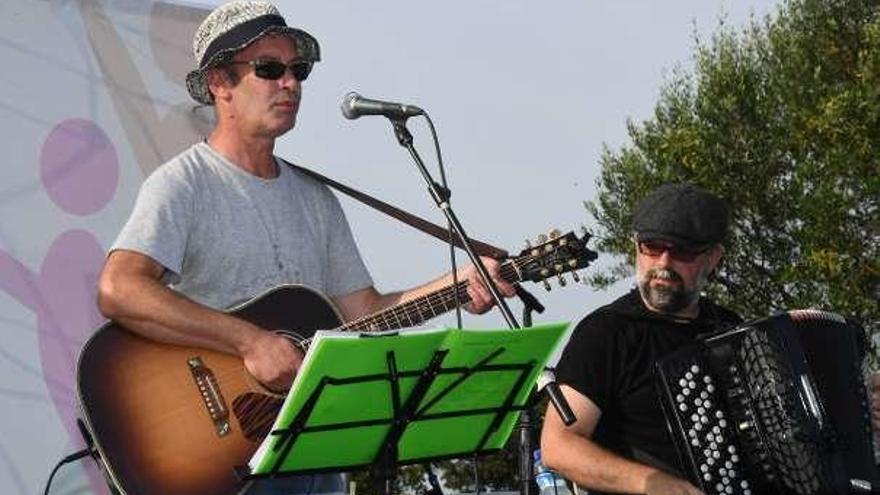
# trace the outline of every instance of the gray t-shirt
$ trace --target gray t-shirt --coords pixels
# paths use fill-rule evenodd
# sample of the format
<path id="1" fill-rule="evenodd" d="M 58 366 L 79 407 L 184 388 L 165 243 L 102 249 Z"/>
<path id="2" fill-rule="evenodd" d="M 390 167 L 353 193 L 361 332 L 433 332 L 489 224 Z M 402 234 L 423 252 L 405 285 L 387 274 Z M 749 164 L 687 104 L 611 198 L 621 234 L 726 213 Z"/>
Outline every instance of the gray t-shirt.
<path id="1" fill-rule="evenodd" d="M 279 174 L 275 179 L 262 179 L 242 170 L 204 143 L 198 143 L 155 170 L 143 183 L 132 214 L 110 250 L 125 249 L 145 254 L 167 268 L 163 280 L 176 290 L 210 307 L 222 309 L 256 296 L 277 285 L 291 283 L 306 285 L 331 297 L 346 294 L 371 286 L 372 281 L 356 247 L 349 227 L 338 201 L 327 187 L 297 172 L 277 159 Z M 325 474 L 258 481 L 248 491 L 248 495 L 339 493 L 345 491 L 341 475 Z"/>
<path id="2" fill-rule="evenodd" d="M 155 170 L 143 183 L 132 214 L 110 250 L 131 250 L 147 255 L 168 269 L 163 278 L 172 288 L 205 305 L 222 309 L 254 297 L 277 285 L 291 283 L 306 285 L 331 297 L 347 294 L 372 285 L 338 201 L 327 187 L 295 171 L 277 159 L 279 174 L 275 179 L 262 179 L 242 170 L 204 143 L 198 143 Z"/>

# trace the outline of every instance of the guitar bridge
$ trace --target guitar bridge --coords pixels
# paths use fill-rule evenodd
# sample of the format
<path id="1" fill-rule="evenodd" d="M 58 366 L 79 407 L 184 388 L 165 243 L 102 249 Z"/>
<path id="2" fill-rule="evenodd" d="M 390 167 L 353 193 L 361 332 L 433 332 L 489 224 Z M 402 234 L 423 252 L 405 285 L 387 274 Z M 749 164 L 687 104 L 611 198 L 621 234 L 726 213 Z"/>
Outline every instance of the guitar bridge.
<path id="1" fill-rule="evenodd" d="M 196 356 L 188 359 L 188 365 L 193 378 L 202 398 L 207 411 L 214 424 L 215 429 L 218 436 L 222 437 L 228 434 L 231 430 L 229 420 L 229 411 L 212 370 L 206 367 L 200 357 Z"/>

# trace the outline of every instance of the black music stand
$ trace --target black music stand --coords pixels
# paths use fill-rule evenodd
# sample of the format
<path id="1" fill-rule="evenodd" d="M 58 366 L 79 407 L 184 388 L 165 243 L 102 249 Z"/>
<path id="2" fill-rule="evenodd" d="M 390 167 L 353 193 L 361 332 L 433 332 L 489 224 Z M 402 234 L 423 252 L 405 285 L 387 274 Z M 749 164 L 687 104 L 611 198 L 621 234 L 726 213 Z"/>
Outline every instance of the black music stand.
<path id="1" fill-rule="evenodd" d="M 427 330 L 354 337 L 334 332 L 319 332 L 270 434 L 248 466 L 235 468 L 240 478 L 247 480 L 323 472 L 345 471 L 369 465 L 383 492 L 391 494 L 398 465 L 490 453 L 503 447 L 512 431 L 519 412 L 523 410 L 533 383 L 562 336 L 567 324 L 550 324 L 519 333 L 506 330 Z"/>

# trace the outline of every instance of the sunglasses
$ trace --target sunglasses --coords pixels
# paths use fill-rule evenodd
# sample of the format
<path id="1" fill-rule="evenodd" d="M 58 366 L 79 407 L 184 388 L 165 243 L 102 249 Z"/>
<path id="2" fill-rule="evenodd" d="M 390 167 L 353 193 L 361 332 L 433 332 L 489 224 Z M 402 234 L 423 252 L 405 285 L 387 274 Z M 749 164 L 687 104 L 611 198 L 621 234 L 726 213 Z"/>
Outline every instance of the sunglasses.
<path id="1" fill-rule="evenodd" d="M 246 64 L 254 67 L 254 74 L 261 79 L 272 80 L 278 80 L 289 70 L 297 81 L 302 81 L 306 80 L 312 69 L 313 63 L 307 61 L 295 60 L 287 64 L 273 60 L 253 60 L 251 61 L 231 61 L 230 64 Z"/>
<path id="2" fill-rule="evenodd" d="M 651 257 L 660 257 L 664 252 L 668 252 L 670 257 L 676 261 L 685 262 L 692 262 L 699 256 L 709 250 L 712 246 L 687 247 L 656 240 L 637 241 L 638 251 L 642 254 Z"/>

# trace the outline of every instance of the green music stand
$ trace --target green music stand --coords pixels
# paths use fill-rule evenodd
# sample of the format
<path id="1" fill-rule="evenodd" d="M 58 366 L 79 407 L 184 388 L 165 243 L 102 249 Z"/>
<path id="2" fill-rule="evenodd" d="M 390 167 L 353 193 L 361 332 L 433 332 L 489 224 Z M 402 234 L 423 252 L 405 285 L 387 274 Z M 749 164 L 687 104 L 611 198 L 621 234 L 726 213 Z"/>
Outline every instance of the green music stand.
<path id="1" fill-rule="evenodd" d="M 565 322 L 515 330 L 482 330 L 438 329 L 376 334 L 318 332 L 272 430 L 248 465 L 235 470 L 243 480 L 345 470 L 371 466 L 375 475 L 382 477 L 388 493 L 398 465 L 495 452 L 504 446 L 536 380 L 567 327 Z"/>

